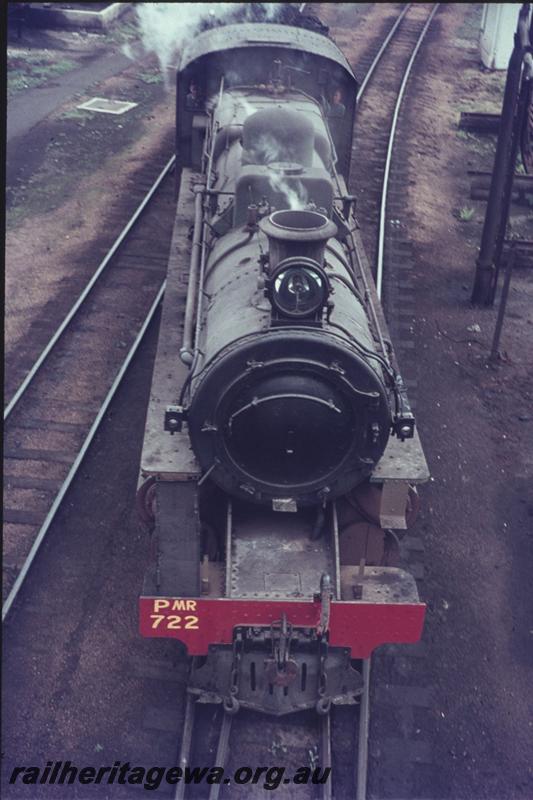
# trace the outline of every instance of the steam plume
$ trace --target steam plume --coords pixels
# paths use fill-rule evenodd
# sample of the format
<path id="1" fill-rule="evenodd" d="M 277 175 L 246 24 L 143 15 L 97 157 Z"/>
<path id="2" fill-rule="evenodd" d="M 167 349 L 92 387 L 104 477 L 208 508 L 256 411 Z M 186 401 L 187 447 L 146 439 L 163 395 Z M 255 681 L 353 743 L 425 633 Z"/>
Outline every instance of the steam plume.
<path id="1" fill-rule="evenodd" d="M 274 21 L 280 12 L 280 7 L 284 3 L 268 3 L 254 4 L 237 2 L 219 3 L 145 3 L 137 4 L 135 8 L 144 53 L 154 52 L 158 58 L 162 72 L 165 76 L 168 68 L 177 64 L 182 47 L 201 31 L 206 23 L 225 24 L 243 18 L 253 20 L 259 12 L 263 18 L 269 21 Z M 132 57 L 132 50 L 129 46 L 125 51 L 128 56 Z"/>
<path id="2" fill-rule="evenodd" d="M 297 181 L 293 188 L 283 177 L 281 173 L 274 171 L 269 175 L 269 181 L 274 191 L 280 192 L 284 197 L 290 210 L 304 210 L 306 206 L 308 198 L 307 191 L 301 181 Z"/>
<path id="3" fill-rule="evenodd" d="M 285 162 L 294 160 L 292 153 L 287 151 L 286 147 L 270 133 L 263 133 L 255 140 L 253 149 L 247 154 L 253 163 L 268 165 L 278 162 Z M 282 194 L 291 210 L 303 210 L 308 202 L 308 196 L 304 185 L 299 181 L 288 182 L 280 171 L 270 170 L 269 181 L 273 190 Z"/>

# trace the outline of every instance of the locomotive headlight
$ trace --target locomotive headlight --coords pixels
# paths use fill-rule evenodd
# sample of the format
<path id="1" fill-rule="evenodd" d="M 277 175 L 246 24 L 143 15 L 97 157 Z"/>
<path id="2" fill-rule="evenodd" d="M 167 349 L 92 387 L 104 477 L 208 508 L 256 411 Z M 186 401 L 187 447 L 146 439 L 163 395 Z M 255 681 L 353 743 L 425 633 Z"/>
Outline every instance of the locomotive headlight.
<path id="1" fill-rule="evenodd" d="M 279 264 L 270 282 L 270 299 L 273 306 L 282 316 L 294 318 L 308 317 L 313 315 L 325 305 L 330 291 L 328 279 L 322 268 L 311 258 L 287 258 Z"/>

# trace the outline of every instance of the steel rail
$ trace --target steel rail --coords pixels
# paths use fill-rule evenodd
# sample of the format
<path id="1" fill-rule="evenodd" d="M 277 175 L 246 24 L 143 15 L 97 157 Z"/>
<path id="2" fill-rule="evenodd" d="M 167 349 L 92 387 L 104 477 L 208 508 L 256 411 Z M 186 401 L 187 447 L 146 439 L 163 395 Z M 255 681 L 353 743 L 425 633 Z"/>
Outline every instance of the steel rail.
<path id="1" fill-rule="evenodd" d="M 215 764 L 219 767 L 225 769 L 229 749 L 231 729 L 234 715 L 227 712 L 223 706 L 223 714 L 217 747 Z M 210 788 L 208 800 L 218 800 L 220 795 L 221 787 L 221 783 L 213 783 Z"/>
<path id="2" fill-rule="evenodd" d="M 440 3 L 435 5 L 427 19 L 416 43 L 403 76 L 395 107 L 389 136 L 389 140 L 385 165 L 380 212 L 378 227 L 378 251 L 376 269 L 376 292 L 381 299 L 383 274 L 385 227 L 387 200 L 390 169 L 398 119 L 400 110 L 408 80 L 417 54 L 433 18 L 439 8 Z"/>
<path id="3" fill-rule="evenodd" d="M 369 726 L 370 704 L 369 693 L 370 671 L 370 658 L 363 660 L 363 693 L 361 698 L 359 722 L 358 741 L 357 775 L 356 788 L 356 800 L 366 800 L 367 777 L 368 763 L 368 746 Z"/>
<path id="4" fill-rule="evenodd" d="M 395 22 L 381 46 L 378 52 L 365 75 L 356 96 L 356 103 L 358 103 L 362 97 L 366 89 L 367 85 L 385 50 L 390 41 L 404 17 L 413 4 L 407 4 Z"/>
<path id="5" fill-rule="evenodd" d="M 356 105 L 360 101 L 363 96 L 369 82 L 385 50 L 401 22 L 413 4 L 407 4 L 398 17 L 385 38 L 379 50 L 366 73 L 365 76 L 356 96 Z M 353 251 L 358 261 L 360 269 L 360 274 L 363 280 L 367 302 L 373 319 L 380 343 L 381 350 L 385 358 L 389 358 L 387 350 L 381 334 L 379 325 L 374 307 L 369 295 L 369 291 L 360 260 L 355 240 L 352 233 L 350 233 Z M 343 195 L 338 176 L 335 171 L 335 177 L 339 195 Z M 331 135 L 328 128 L 327 130 L 332 152 L 336 152 L 334 146 Z"/>
<path id="6" fill-rule="evenodd" d="M 332 768 L 332 753 L 331 730 L 331 716 L 332 712 L 331 709 L 326 715 L 320 716 L 319 725 L 320 729 L 319 734 L 319 750 L 322 769 Z M 329 777 L 322 785 L 320 795 L 320 800 L 333 800 L 333 794 L 331 778 L 331 772 Z"/>
<path id="7" fill-rule="evenodd" d="M 179 766 L 183 771 L 190 765 L 190 760 L 194 726 L 195 721 L 196 699 L 190 692 L 186 692 L 187 695 L 185 713 L 185 717 L 183 725 L 179 756 Z M 177 784 L 174 800 L 184 800 L 187 786 L 184 780 Z"/>
<path id="8" fill-rule="evenodd" d="M 9 593 L 2 607 L 2 622 L 4 622 L 18 594 L 33 563 L 41 545 L 72 482 L 100 425 L 105 414 L 134 356 L 163 297 L 167 280 L 164 280 L 137 336 L 114 380 L 82 445 L 67 475 L 56 496 Z"/>
<path id="9" fill-rule="evenodd" d="M 122 231 L 113 244 L 78 298 L 32 367 L 4 410 L 4 420 L 5 422 L 26 391 L 37 373 L 82 305 L 106 267 L 119 248 L 130 231 L 142 213 L 163 180 L 174 166 L 175 160 L 175 154 L 169 160 L 144 198 Z"/>
<path id="10" fill-rule="evenodd" d="M 408 3 L 398 17 L 390 30 L 366 73 L 362 83 L 356 95 L 356 104 L 360 101 L 366 89 L 368 83 L 384 52 L 392 37 L 406 14 L 412 5 Z M 335 153 L 335 148 L 331 134 L 328 125 L 326 128 L 332 153 Z M 339 195 L 343 195 L 339 182 L 337 174 L 335 170 L 335 177 Z M 316 102 L 316 99 L 311 96 L 304 93 L 311 100 Z"/>

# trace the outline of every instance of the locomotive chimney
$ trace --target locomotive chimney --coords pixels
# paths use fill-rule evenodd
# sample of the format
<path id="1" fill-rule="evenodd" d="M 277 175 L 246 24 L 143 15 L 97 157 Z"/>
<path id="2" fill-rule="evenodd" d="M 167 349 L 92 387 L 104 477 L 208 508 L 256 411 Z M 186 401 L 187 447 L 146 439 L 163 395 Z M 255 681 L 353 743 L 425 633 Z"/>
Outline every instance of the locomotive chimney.
<path id="1" fill-rule="evenodd" d="M 337 226 L 326 216 L 319 212 L 304 210 L 281 210 L 275 212 L 259 223 L 261 230 L 267 235 L 269 244 L 269 270 L 271 274 L 279 263 L 289 257 L 304 257 L 312 259 L 323 266 L 326 241 L 337 233 Z"/>

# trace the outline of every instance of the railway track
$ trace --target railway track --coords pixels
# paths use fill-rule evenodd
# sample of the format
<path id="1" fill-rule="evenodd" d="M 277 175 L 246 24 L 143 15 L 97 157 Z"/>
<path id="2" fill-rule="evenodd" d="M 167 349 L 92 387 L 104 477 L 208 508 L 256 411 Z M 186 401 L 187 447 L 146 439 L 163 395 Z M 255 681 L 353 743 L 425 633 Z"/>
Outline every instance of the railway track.
<path id="1" fill-rule="evenodd" d="M 365 692 L 355 714 L 351 708 L 336 709 L 333 715 L 320 718 L 315 714 L 294 721 L 278 720 L 270 722 L 242 712 L 230 722 L 219 708 L 217 720 L 213 719 L 213 710 L 195 709 L 190 700 L 186 705 L 186 714 L 178 763 L 219 764 L 219 755 L 227 758 L 228 774 L 237 765 L 242 743 L 257 745 L 257 764 L 274 764 L 283 762 L 292 747 L 287 775 L 292 766 L 332 765 L 334 774 L 339 776 L 337 784 L 331 781 L 316 788 L 316 797 L 341 799 L 348 796 L 363 800 L 366 796 L 366 780 L 369 714 L 369 684 L 370 662 L 365 662 L 361 667 L 365 676 Z M 82 438 L 81 429 L 87 434 L 90 419 L 94 421 L 97 404 L 92 397 L 89 403 L 75 402 L 70 406 L 67 400 L 69 384 L 57 384 L 44 367 L 10 413 L 10 428 L 6 442 L 6 482 L 11 512 L 19 510 L 20 514 L 12 514 L 8 525 L 17 527 L 13 534 L 24 528 L 35 544 L 44 525 L 39 526 L 34 508 L 25 516 L 25 509 L 38 493 L 57 498 L 60 491 L 57 464 L 65 474 L 74 464 L 78 456 L 70 456 L 70 468 L 67 461 L 54 456 L 39 458 L 49 453 L 72 454 L 81 450 L 66 445 L 64 450 L 20 446 L 17 437 L 31 436 L 32 431 L 64 435 L 68 442 Z M 129 253 L 130 266 L 118 267 L 149 278 L 152 312 L 156 305 L 155 294 L 161 291 L 159 260 L 155 252 L 152 266 L 146 272 L 137 260 L 143 253 Z M 18 569 L 11 581 L 11 590 L 6 601 L 6 615 L 11 607 L 37 550 L 21 564 L 13 547 L 7 565 Z M 212 790 L 209 800 L 236 795 L 240 788 L 242 796 L 254 798 L 254 787 L 225 785 Z M 61 373 L 61 367 L 76 362 L 76 352 L 67 350 L 66 337 L 54 349 L 54 358 L 58 359 L 55 371 Z M 84 333 L 91 333 L 90 316 L 83 322 L 80 314 L 70 336 L 74 340 L 83 339 Z M 367 218 L 371 210 L 376 231 L 376 210 L 369 201 L 369 191 L 359 215 L 364 231 L 369 223 Z M 375 151 L 372 161 L 377 170 L 367 184 L 376 187 L 376 174 L 381 178 L 384 171 L 383 162 L 380 170 Z M 191 787 L 195 794 L 184 794 L 185 784 L 180 784 L 176 797 L 209 797 L 204 793 L 198 795 L 198 787 Z M 61 420 L 51 419 L 46 415 L 51 400 L 61 416 Z M 301 787 L 301 793 L 297 795 L 298 787 L 291 787 L 291 797 L 309 797 L 309 787 Z M 406 8 L 389 41 L 402 33 Z M 87 354 L 82 362 L 84 373 L 90 375 L 95 362 L 86 363 Z M 371 68 L 365 91 L 372 92 Z M 389 54 L 378 46 L 378 61 Z M 380 151 L 383 161 L 386 150 L 380 137 Z M 105 414 L 105 399 L 96 417 Z M 357 181 L 351 183 L 364 195 L 364 184 L 360 190 Z M 91 293 L 91 302 L 96 309 L 96 295 Z M 403 63 L 408 64 L 409 56 L 403 53 Z M 30 450 L 29 457 L 24 461 L 24 450 Z M 24 468 L 33 467 L 28 476 Z M 113 306 L 114 300 L 107 299 L 108 305 Z M 265 795 L 261 786 L 257 794 Z M 141 328 L 147 318 L 144 314 Z M 137 244 L 143 243 L 139 235 Z M 371 252 L 375 256 L 376 244 Z M 156 273 L 159 279 L 152 281 Z M 145 285 L 139 278 L 139 285 Z"/>
<path id="2" fill-rule="evenodd" d="M 439 6 L 426 4 L 409 4 L 401 12 L 399 23 L 386 49 L 381 55 L 378 74 L 374 70 L 373 63 L 362 84 L 363 90 L 360 94 L 358 115 L 354 131 L 353 150 L 358 154 L 354 173 L 350 177 L 350 184 L 357 195 L 357 214 L 367 255 L 371 264 L 375 266 L 376 274 L 379 254 L 380 220 L 384 181 L 388 181 L 387 165 L 390 161 L 391 143 L 391 130 L 396 126 L 399 112 L 396 108 L 398 99 L 404 94 L 406 84 L 402 85 L 407 68 L 419 41 L 423 40 L 427 21 Z M 363 170 L 356 169 L 359 162 L 366 166 Z"/>
<path id="3" fill-rule="evenodd" d="M 173 215 L 174 193 L 172 174 L 174 162 L 173 156 L 164 166 L 64 319 L 52 335 L 4 410 L 4 582 L 2 620 L 6 618 L 25 580 L 29 570 L 121 380 L 134 355 L 162 297 Z"/>
<path id="4" fill-rule="evenodd" d="M 331 737 L 331 715 L 319 716 L 308 711 L 293 715 L 280 726 L 279 721 L 248 711 L 241 711 L 236 715 L 230 715 L 221 708 L 207 705 L 202 708 L 189 694 L 187 700 L 182 740 L 178 764 L 184 771 L 187 766 L 214 764 L 224 769 L 228 779 L 226 783 L 214 784 L 209 788 L 179 783 L 173 800 L 187 800 L 194 797 L 203 800 L 217 800 L 221 798 L 239 796 L 254 797 L 264 793 L 265 774 L 258 776 L 255 784 L 249 779 L 249 770 L 255 774 L 256 766 L 267 764 L 271 766 L 281 763 L 279 780 L 287 786 L 302 767 L 312 771 L 318 767 L 317 779 L 324 775 L 324 769 L 332 768 Z M 323 783 L 300 785 L 294 784 L 288 789 L 290 798 L 309 798 L 313 788 L 319 798 L 332 798 L 332 783 L 328 779 Z M 249 748 L 252 742 L 257 754 L 257 761 L 249 768 L 243 767 L 242 757 L 238 756 L 244 746 Z M 206 735 L 201 737 L 195 736 L 195 730 L 205 731 Z M 285 743 L 290 738 L 290 751 Z M 296 746 L 291 742 L 297 740 Z"/>
<path id="5" fill-rule="evenodd" d="M 256 781 L 244 780 L 257 766 L 266 764 L 277 769 L 279 782 L 283 784 L 290 799 L 315 797 L 324 800 L 346 797 L 342 787 L 357 784 L 356 772 L 362 765 L 353 763 L 353 753 L 358 751 L 358 740 L 361 734 L 361 726 L 353 724 L 353 712 L 347 708 L 336 708 L 334 712 L 322 715 L 311 712 L 299 712 L 281 720 L 248 711 L 241 711 L 233 717 L 220 707 L 198 703 L 188 694 L 178 765 L 184 770 L 195 765 L 212 764 L 223 767 L 229 779 L 223 784 L 214 784 L 210 790 L 193 785 L 179 784 L 173 800 L 187 800 L 194 797 L 209 800 L 236 796 L 255 797 L 264 794 L 265 773 L 258 775 Z M 241 752 L 252 745 L 256 759 L 252 767 L 243 767 Z M 309 771 L 309 782 L 299 784 L 293 780 L 301 769 Z M 342 735 L 342 744 L 333 745 Z M 368 711 L 364 708 L 363 714 L 368 720 Z M 350 725 L 350 735 L 346 735 L 346 727 Z M 205 736 L 194 735 L 199 729 Z"/>

